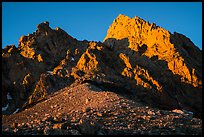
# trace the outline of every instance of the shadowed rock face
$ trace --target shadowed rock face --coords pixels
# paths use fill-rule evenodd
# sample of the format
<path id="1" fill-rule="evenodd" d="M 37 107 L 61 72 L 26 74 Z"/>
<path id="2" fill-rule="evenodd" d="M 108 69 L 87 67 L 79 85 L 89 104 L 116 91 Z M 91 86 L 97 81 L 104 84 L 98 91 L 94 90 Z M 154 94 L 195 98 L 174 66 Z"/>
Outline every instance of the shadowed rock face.
<path id="1" fill-rule="evenodd" d="M 123 60 L 126 65 L 123 72 L 123 75 L 133 78 L 136 82 L 136 85 L 140 85 L 153 92 L 155 90 L 160 93 L 155 95 L 156 98 L 155 101 L 162 105 L 167 104 L 166 103 L 173 107 L 176 107 L 176 103 L 180 107 L 184 109 L 189 109 L 194 111 L 201 112 L 202 92 L 202 53 L 190 40 L 190 39 L 181 34 L 176 33 L 172 34 L 166 30 L 158 26 L 153 23 L 151 24 L 143 20 L 138 17 L 130 18 L 123 15 L 119 15 L 114 21 L 107 32 L 107 35 L 104 40 L 104 43 L 111 45 L 113 43 L 117 50 L 117 52 L 121 52 L 126 55 L 123 56 Z M 130 43 L 126 45 L 128 50 L 123 50 L 118 51 L 118 47 L 122 46 L 115 41 L 120 41 L 126 39 Z M 142 74 L 139 70 L 143 69 Z M 129 71 L 126 70 L 129 68 Z"/>
<path id="2" fill-rule="evenodd" d="M 18 108 L 23 108 L 33 104 L 43 99 L 48 95 L 64 87 L 71 85 L 73 86 L 82 83 L 88 82 L 109 90 L 126 94 L 133 94 L 142 101 L 155 106 L 167 109 L 173 109 L 177 108 L 192 111 L 200 116 L 202 109 L 202 52 L 188 38 L 181 34 L 176 33 L 172 34 L 168 31 L 158 26 L 153 23 L 151 24 L 137 17 L 131 18 L 120 14 L 111 25 L 108 31 L 103 43 L 90 41 L 78 41 L 59 28 L 51 29 L 48 22 L 41 23 L 37 27 L 37 31 L 32 34 L 20 37 L 18 48 L 14 46 L 8 46 L 2 49 L 2 103 L 4 107 L 9 103 L 10 107 L 2 113 L 11 114 Z M 6 97 L 9 92 L 14 99 L 9 101 Z"/>

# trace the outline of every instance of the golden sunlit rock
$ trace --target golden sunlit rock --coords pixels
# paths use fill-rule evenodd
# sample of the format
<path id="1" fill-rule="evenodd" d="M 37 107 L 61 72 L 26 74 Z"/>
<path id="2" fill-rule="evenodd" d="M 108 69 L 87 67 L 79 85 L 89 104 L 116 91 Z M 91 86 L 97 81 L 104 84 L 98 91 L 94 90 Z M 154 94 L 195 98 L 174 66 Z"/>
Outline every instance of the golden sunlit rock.
<path id="1" fill-rule="evenodd" d="M 4 107 L 2 109 L 4 114 L 12 114 L 27 108 L 32 108 L 32 106 L 39 103 L 51 96 L 56 97 L 55 94 L 60 93 L 62 89 L 77 87 L 84 84 L 88 84 L 93 85 L 91 93 L 98 96 L 102 92 L 108 92 L 126 95 L 135 101 L 140 101 L 150 106 L 156 107 L 160 109 L 179 110 L 185 110 L 190 111 L 198 117 L 201 117 L 202 107 L 202 52 L 185 36 L 176 32 L 172 34 L 167 30 L 158 26 L 154 23 L 150 23 L 136 16 L 132 18 L 121 14 L 113 21 L 109 28 L 103 42 L 97 42 L 84 40 L 80 41 L 74 38 L 58 27 L 55 29 L 50 28 L 49 22 L 44 22 L 37 25 L 37 30 L 32 34 L 20 37 L 18 47 L 12 46 L 6 46 L 2 51 L 2 103 Z M 77 93 L 74 97 L 74 92 L 63 94 L 67 97 L 63 99 L 68 101 L 77 99 L 79 94 L 83 96 L 85 92 L 84 89 L 89 86 L 84 86 L 74 91 Z M 148 116 L 138 116 L 138 119 L 149 122 L 154 117 L 151 115 L 161 115 L 149 111 Z M 91 106 L 80 106 L 79 110 L 85 110 L 83 115 L 94 112 Z M 107 102 L 114 102 L 114 98 L 109 100 L 109 93 L 99 97 L 102 103 Z M 80 103 L 88 105 L 95 99 L 84 96 Z M 56 111 L 63 111 L 59 104 L 53 104 L 51 108 Z M 125 105 L 120 108 L 121 113 L 129 106 Z M 13 102 L 6 98 L 10 94 L 12 94 Z M 104 114 L 100 113 L 96 113 L 100 117 L 106 116 L 105 109 Z M 135 125 L 124 125 L 124 127 L 134 127 Z M 90 127 L 98 127 L 93 122 Z M 115 118 L 120 113 L 116 112 L 114 116 Z M 82 128 L 84 128 L 84 124 L 81 119 Z M 138 115 L 134 112 L 134 116 Z M 58 128 L 56 125 L 52 127 Z M 106 123 L 111 125 L 112 123 Z"/>
<path id="2" fill-rule="evenodd" d="M 180 75 L 183 79 L 185 78 L 186 80 L 182 82 L 191 83 L 193 83 L 194 86 L 197 87 L 199 86 L 197 82 L 191 80 L 191 72 L 184 62 L 184 59 L 177 50 L 176 48 L 177 48 L 171 41 L 172 34 L 168 31 L 160 27 L 156 26 L 155 22 L 151 24 L 138 17 L 130 18 L 124 15 L 119 15 L 111 25 L 108 30 L 107 33 L 106 38 L 105 36 L 104 41 L 108 40 L 109 38 L 119 40 L 126 38 L 128 38 L 129 44 L 129 48 L 137 52 L 139 49 L 143 44 L 147 45 L 147 48 L 144 54 L 146 56 L 150 58 L 154 56 L 158 56 L 158 59 L 166 61 L 168 63 L 168 67 L 172 72 L 172 73 Z M 183 35 L 182 39 L 186 39 Z M 194 75 L 194 77 L 198 77 L 196 76 Z"/>

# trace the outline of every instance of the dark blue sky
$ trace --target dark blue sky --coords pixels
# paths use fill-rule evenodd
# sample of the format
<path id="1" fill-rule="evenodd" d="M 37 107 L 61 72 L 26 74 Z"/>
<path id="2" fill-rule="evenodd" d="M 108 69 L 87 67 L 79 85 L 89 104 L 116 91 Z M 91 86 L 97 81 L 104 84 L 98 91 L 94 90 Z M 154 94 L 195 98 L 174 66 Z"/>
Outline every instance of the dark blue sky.
<path id="1" fill-rule="evenodd" d="M 37 29 L 37 24 L 45 21 L 49 21 L 52 28 L 59 27 L 66 31 L 69 34 L 79 40 L 84 40 L 103 41 L 106 35 L 107 31 L 109 27 L 112 23 L 115 18 L 120 14 L 126 15 L 130 17 L 138 16 L 143 19 L 151 23 L 155 22 L 157 25 L 162 27 L 168 30 L 172 33 L 175 31 L 183 34 L 191 39 L 195 45 L 202 49 L 202 2 L 58 2 L 28 2 L 24 3 L 20 2 L 2 2 L 2 47 L 13 44 L 18 45 L 19 38 L 23 35 L 27 35 L 33 32 Z"/>

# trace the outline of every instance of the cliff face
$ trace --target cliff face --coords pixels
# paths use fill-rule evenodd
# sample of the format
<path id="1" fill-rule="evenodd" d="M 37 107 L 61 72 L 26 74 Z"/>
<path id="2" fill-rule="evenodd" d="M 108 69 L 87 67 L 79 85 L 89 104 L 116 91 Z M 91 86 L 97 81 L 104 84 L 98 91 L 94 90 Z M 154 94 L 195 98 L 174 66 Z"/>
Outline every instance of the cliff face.
<path id="1" fill-rule="evenodd" d="M 138 17 L 130 18 L 123 15 L 119 15 L 114 21 L 110 27 L 104 40 L 104 42 L 120 53 L 122 59 L 126 65 L 122 74 L 135 80 L 136 85 L 140 85 L 151 91 L 161 92 L 158 95 L 156 92 L 156 97 L 155 101 L 159 101 L 162 104 L 166 103 L 170 105 L 170 101 L 172 104 L 177 104 L 182 108 L 193 108 L 198 110 L 201 109 L 202 83 L 202 53 L 188 38 L 181 34 L 176 33 L 172 34 L 166 30 L 158 26 L 153 23 L 151 24 L 143 20 Z M 123 40 L 127 38 L 126 50 L 123 43 L 121 45 L 116 42 Z M 172 103 L 177 100 L 178 103 Z M 125 48 L 121 49 L 122 45 Z M 140 71 L 142 68 L 143 72 Z"/>
<path id="2" fill-rule="evenodd" d="M 101 88 L 116 92 L 133 95 L 142 101 L 155 106 L 168 109 L 173 109 L 177 108 L 191 111 L 200 116 L 202 109 L 202 52 L 188 38 L 181 34 L 175 33 L 173 34 L 155 24 L 151 24 L 137 17 L 131 18 L 120 14 L 113 22 L 108 31 L 103 43 L 90 41 L 79 41 L 73 38 L 61 29 L 57 28 L 54 30 L 49 27 L 49 23 L 45 22 L 38 25 L 37 31 L 32 34 L 20 37 L 18 48 L 14 46 L 8 46 L 2 49 L 2 100 L 3 106 L 10 105 L 3 113 L 8 114 L 12 113 L 18 108 L 22 109 L 36 103 L 41 100 L 46 98 L 46 96 L 66 86 L 73 86 L 82 83 L 91 83 L 100 86 Z M 12 100 L 6 97 L 8 93 L 11 94 Z"/>
<path id="3" fill-rule="evenodd" d="M 201 87 L 202 85 L 201 74 L 200 74 L 202 66 L 201 61 L 202 53 L 188 38 L 183 35 L 176 33 L 172 34 L 168 31 L 162 28 L 157 26 L 153 23 L 151 24 L 137 17 L 133 18 L 132 19 L 128 17 L 123 15 L 119 15 L 114 21 L 110 27 L 104 40 L 106 44 L 107 43 L 113 44 L 115 40 L 121 40 L 127 38 L 129 43 L 127 47 L 133 51 L 138 52 L 142 55 L 152 59 L 157 58 L 157 60 L 161 60 L 166 62 L 168 66 L 167 67 L 173 74 L 181 76 L 181 81 L 185 83 L 191 84 L 195 87 Z"/>

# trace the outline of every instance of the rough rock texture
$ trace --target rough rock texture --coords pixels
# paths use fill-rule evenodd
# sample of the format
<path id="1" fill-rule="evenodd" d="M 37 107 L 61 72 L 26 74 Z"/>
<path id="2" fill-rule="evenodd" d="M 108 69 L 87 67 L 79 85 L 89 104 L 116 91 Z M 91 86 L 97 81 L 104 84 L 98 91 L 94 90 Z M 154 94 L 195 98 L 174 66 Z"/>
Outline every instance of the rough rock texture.
<path id="1" fill-rule="evenodd" d="M 104 90 L 94 85 L 87 83 L 69 88 L 67 87 L 57 92 L 55 96 L 48 95 L 48 98 L 32 107 L 25 110 L 19 113 L 7 116 L 3 116 L 2 123 L 2 134 L 4 135 L 8 134 L 21 135 L 90 135 L 202 135 L 202 119 L 192 118 L 192 114 L 178 109 L 169 111 L 147 106 L 143 103 L 139 102 L 135 97 L 124 94 L 120 94 L 110 91 Z"/>
<path id="2" fill-rule="evenodd" d="M 131 18 L 120 14 L 113 22 L 108 31 L 103 43 L 91 41 L 79 41 L 69 35 L 64 31 L 58 27 L 55 29 L 50 29 L 48 21 L 38 25 L 36 32 L 27 36 L 22 36 L 19 40 L 18 49 L 13 45 L 5 47 L 2 51 L 2 114 L 11 114 L 31 107 L 37 103 L 47 99 L 48 94 L 55 95 L 55 92 L 65 87 L 74 86 L 84 83 L 90 83 L 104 90 L 130 95 L 138 101 L 142 101 L 151 106 L 170 110 L 177 109 L 185 111 L 192 111 L 196 117 L 201 117 L 202 107 L 202 52 L 188 38 L 181 34 L 176 33 L 172 34 L 168 31 L 160 27 L 153 23 L 151 24 L 137 17 Z M 12 98 L 7 98 L 9 94 Z"/>
<path id="3" fill-rule="evenodd" d="M 201 113 L 202 107 L 202 54 L 201 50 L 196 47 L 188 38 L 181 34 L 176 33 L 172 34 L 168 31 L 158 26 L 153 23 L 151 24 L 143 20 L 138 17 L 130 18 L 123 15 L 119 15 L 114 21 L 110 27 L 104 40 L 104 43 L 109 45 L 114 51 L 118 53 L 120 58 L 125 64 L 124 69 L 121 74 L 125 76 L 125 77 L 129 77 L 135 80 L 135 85 L 140 85 L 149 91 L 146 93 L 149 94 L 148 92 L 153 92 L 152 101 L 164 106 L 167 106 L 171 108 L 180 108 L 189 110 L 195 112 Z"/>
<path id="4" fill-rule="evenodd" d="M 22 108 L 28 104 L 32 104 L 46 96 L 45 88 L 50 88 L 54 93 L 55 89 L 59 89 L 70 84 L 72 77 L 69 77 L 69 72 L 66 80 L 62 75 L 58 76 L 63 71 L 59 68 L 55 68 L 62 62 L 64 58 L 69 59 L 74 52 L 78 54 L 77 50 L 79 49 L 81 53 L 85 47 L 86 49 L 86 41 L 80 42 L 68 35 L 68 34 L 58 27 L 54 30 L 50 28 L 48 22 L 44 22 L 37 26 L 38 29 L 32 34 L 28 34 L 28 36 L 22 36 L 19 40 L 19 44 L 17 49 L 14 45 L 10 46 L 6 46 L 2 51 L 2 103 L 4 108 L 9 102 L 9 107 L 7 111 L 3 111 L 4 114 L 10 114 L 14 112 L 16 108 Z M 5 97 L 9 92 L 13 98 L 12 102 Z M 69 69 L 77 65 L 75 60 L 75 64 L 69 61 Z M 43 82 L 53 83 L 51 87 L 42 87 L 47 84 Z M 80 43 L 84 43 L 82 47 Z M 43 94 L 39 92 L 44 92 Z"/>

